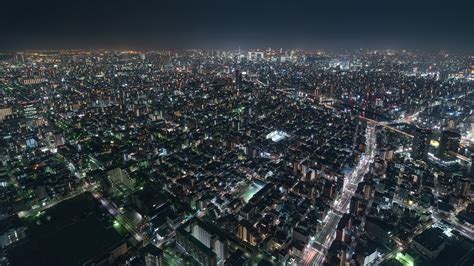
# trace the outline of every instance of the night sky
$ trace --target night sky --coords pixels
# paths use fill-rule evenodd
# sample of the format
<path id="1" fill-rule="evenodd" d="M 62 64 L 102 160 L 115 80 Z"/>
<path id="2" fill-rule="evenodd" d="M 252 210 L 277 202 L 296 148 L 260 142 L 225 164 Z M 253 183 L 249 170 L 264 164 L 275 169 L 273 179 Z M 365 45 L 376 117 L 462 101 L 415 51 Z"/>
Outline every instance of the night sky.
<path id="1" fill-rule="evenodd" d="M 97 0 L 78 0 L 74 1 L 58 0 L 4 0 L 0 6 L 0 50 L 74 48 L 127 48 L 146 49 L 169 48 L 238 48 L 274 47 L 315 49 L 320 48 L 376 48 L 459 49 L 474 51 L 474 0 L 429 1 L 385 0 L 371 1 L 357 0 L 345 1 L 245 0 L 201 0 L 157 0 L 153 1 Z"/>

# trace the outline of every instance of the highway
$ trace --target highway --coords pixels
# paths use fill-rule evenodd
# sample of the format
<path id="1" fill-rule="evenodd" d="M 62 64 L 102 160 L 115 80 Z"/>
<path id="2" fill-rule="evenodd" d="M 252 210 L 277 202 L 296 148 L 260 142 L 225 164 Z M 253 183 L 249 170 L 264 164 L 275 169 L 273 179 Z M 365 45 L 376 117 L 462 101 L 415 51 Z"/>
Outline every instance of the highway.
<path id="1" fill-rule="evenodd" d="M 366 133 L 366 152 L 361 157 L 357 165 L 350 176 L 347 184 L 343 189 L 343 193 L 334 201 L 329 212 L 323 221 L 321 230 L 312 238 L 306 247 L 303 256 L 302 265 L 322 265 L 324 261 L 326 253 L 335 236 L 337 226 L 342 216 L 342 214 L 348 211 L 351 199 L 355 192 L 358 184 L 362 181 L 365 175 L 369 170 L 370 163 L 372 162 L 375 155 L 376 145 L 376 140 L 375 125 L 372 123 L 368 123 Z"/>
<path id="2" fill-rule="evenodd" d="M 394 131 L 409 137 L 411 138 L 415 137 L 414 136 L 398 129 L 391 126 L 386 122 L 382 122 L 371 119 L 363 116 L 359 116 L 359 118 L 365 120 L 370 123 L 378 125 L 390 130 Z"/>

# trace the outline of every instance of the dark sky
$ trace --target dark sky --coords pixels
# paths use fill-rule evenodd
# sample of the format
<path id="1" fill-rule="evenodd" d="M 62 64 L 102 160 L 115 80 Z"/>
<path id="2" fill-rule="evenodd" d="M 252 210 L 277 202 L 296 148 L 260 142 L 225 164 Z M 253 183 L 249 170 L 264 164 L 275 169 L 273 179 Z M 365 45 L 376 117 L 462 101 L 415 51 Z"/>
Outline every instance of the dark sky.
<path id="1" fill-rule="evenodd" d="M 417 1 L 413 0 L 350 0 L 307 1 L 285 0 L 154 0 L 142 1 L 120 0 L 3 0 L 0 6 L 0 50 L 30 49 L 79 48 L 135 48 L 144 49 L 167 48 L 250 48 L 258 47 L 315 48 L 430 48 L 441 48 L 474 50 L 474 0 Z"/>

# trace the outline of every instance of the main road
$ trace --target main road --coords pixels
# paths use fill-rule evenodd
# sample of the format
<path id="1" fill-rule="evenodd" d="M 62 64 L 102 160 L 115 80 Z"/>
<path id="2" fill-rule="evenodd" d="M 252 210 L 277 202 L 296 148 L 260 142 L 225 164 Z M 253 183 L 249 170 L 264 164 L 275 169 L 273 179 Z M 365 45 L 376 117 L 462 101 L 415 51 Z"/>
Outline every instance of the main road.
<path id="1" fill-rule="evenodd" d="M 343 193 L 334 201 L 329 212 L 323 221 L 321 230 L 312 238 L 305 249 L 302 265 L 322 265 L 324 261 L 326 253 L 335 236 L 337 226 L 342 216 L 342 214 L 348 212 L 350 201 L 356 190 L 358 185 L 363 179 L 365 175 L 369 170 L 370 163 L 372 162 L 375 155 L 376 145 L 376 138 L 375 125 L 371 122 L 367 123 L 366 138 L 366 151 L 361 157 L 357 165 L 350 176 L 347 183 L 343 189 Z"/>

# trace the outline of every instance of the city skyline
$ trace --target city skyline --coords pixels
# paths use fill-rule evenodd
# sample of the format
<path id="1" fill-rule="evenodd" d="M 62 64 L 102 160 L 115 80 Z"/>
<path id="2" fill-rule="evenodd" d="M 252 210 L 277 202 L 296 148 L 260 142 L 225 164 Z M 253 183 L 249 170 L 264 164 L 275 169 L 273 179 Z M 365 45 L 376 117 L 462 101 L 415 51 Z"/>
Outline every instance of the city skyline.
<path id="1" fill-rule="evenodd" d="M 473 104 L 474 58 L 470 55 L 444 52 L 422 53 L 412 51 L 358 49 L 344 52 L 304 51 L 295 49 L 227 50 L 200 50 L 174 51 L 73 50 L 9 52 L 0 55 L 0 235 L 0 263 L 12 265 L 71 265 L 82 264 L 161 266 L 188 265 L 225 266 L 258 265 L 350 266 L 359 265 L 472 265 L 474 261 L 474 209 L 472 184 L 474 177 L 474 135 Z"/>
<path id="2" fill-rule="evenodd" d="M 15 0 L 2 4 L 0 20 L 0 266 L 112 265 L 117 266 L 367 266 L 474 265 L 474 1 L 452 0 L 389 1 L 189 0 L 76 0 Z"/>

